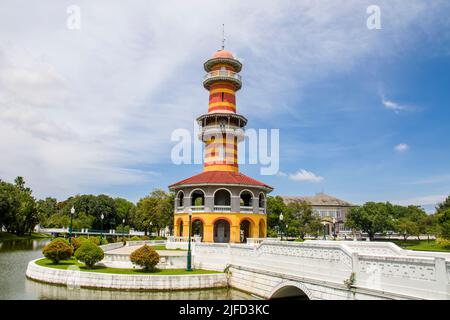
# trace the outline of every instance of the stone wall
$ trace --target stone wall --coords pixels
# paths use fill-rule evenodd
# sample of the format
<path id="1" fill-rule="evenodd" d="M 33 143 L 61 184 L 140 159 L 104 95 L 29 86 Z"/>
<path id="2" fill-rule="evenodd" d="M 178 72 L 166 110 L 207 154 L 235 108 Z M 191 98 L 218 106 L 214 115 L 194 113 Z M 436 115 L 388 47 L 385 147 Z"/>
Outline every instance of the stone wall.
<path id="1" fill-rule="evenodd" d="M 53 284 L 65 285 L 74 287 L 93 288 L 101 288 L 131 290 L 175 290 L 213 288 L 218 288 L 227 287 L 227 277 L 224 273 L 210 274 L 174 275 L 137 275 L 115 274 L 98 273 L 73 270 L 65 270 L 40 266 L 35 263 L 35 260 L 29 262 L 26 273 L 26 276 L 31 279 Z"/>

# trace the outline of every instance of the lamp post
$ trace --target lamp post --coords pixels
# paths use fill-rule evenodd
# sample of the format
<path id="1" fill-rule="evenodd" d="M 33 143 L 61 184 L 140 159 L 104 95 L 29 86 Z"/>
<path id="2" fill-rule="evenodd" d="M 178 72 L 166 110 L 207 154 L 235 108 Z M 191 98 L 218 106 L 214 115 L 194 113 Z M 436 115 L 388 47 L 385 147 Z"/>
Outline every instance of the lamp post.
<path id="1" fill-rule="evenodd" d="M 288 224 L 286 224 L 285 235 L 288 241 L 289 234 L 288 233 Z"/>
<path id="2" fill-rule="evenodd" d="M 102 213 L 100 217 L 101 219 L 101 231 L 100 244 L 102 243 L 103 235 L 103 224 L 104 214 Z"/>
<path id="3" fill-rule="evenodd" d="M 187 262 L 187 266 L 186 270 L 188 271 L 192 271 L 191 262 L 191 228 L 192 214 L 192 210 L 193 209 L 189 208 L 189 214 L 188 212 L 189 217 L 189 221 L 188 238 L 188 245 Z"/>
<path id="4" fill-rule="evenodd" d="M 125 235 L 125 218 L 123 218 L 122 223 L 122 234 Z"/>
<path id="5" fill-rule="evenodd" d="M 71 218 L 70 222 L 69 237 L 69 243 L 71 246 L 72 242 L 72 227 L 73 217 L 75 213 L 75 208 L 72 206 L 70 210 L 70 214 Z"/>
<path id="6" fill-rule="evenodd" d="M 335 240 L 337 236 L 336 229 L 336 218 L 334 217 L 332 218 L 333 226 L 333 236 L 334 240 Z"/>
<path id="7" fill-rule="evenodd" d="M 149 236 L 150 238 L 152 235 L 152 227 L 153 223 L 151 220 L 149 224 L 150 225 Z"/>
<path id="8" fill-rule="evenodd" d="M 280 236 L 282 242 L 283 239 L 282 224 L 284 216 L 283 217 L 283 213 L 280 213 L 279 218 L 279 222 Z"/>

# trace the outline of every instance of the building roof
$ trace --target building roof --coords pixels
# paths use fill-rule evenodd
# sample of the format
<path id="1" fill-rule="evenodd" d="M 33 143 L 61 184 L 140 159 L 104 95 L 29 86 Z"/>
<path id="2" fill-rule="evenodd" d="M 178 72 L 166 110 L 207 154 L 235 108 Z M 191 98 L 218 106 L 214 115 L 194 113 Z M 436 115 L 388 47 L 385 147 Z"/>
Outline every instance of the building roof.
<path id="1" fill-rule="evenodd" d="M 192 185 L 205 184 L 209 184 L 218 185 L 216 184 L 233 185 L 258 186 L 273 190 L 273 188 L 257 180 L 238 172 L 220 171 L 206 171 L 186 179 L 180 181 L 169 186 L 170 189 L 175 188 L 179 186 Z"/>
<path id="2" fill-rule="evenodd" d="M 225 50 L 221 49 L 223 50 L 219 50 L 214 53 L 212 58 L 227 58 L 234 59 L 234 58 L 233 54 L 229 51 Z"/>
<path id="3" fill-rule="evenodd" d="M 312 206 L 336 206 L 347 207 L 354 206 L 354 205 L 346 201 L 342 200 L 339 199 L 321 192 L 313 196 L 284 196 L 282 197 L 286 204 L 287 203 L 292 202 L 297 200 L 309 202 Z"/>

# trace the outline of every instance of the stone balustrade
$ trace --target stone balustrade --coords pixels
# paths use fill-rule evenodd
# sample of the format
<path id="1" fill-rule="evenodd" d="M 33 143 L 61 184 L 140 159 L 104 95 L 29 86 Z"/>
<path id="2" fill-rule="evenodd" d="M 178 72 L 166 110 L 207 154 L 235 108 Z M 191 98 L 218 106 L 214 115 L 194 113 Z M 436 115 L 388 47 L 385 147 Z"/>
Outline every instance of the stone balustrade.
<path id="1" fill-rule="evenodd" d="M 314 282 L 317 290 L 317 281 L 321 281 L 328 286 L 333 286 L 342 291 L 344 282 L 354 273 L 355 281 L 351 286 L 359 291 L 370 292 L 375 296 L 379 296 L 394 297 L 428 299 L 450 299 L 450 254 L 412 252 L 400 248 L 393 243 L 373 242 L 315 241 L 306 241 L 301 243 L 278 241 L 264 241 L 260 244 L 248 245 L 196 243 L 193 252 L 195 266 L 217 270 L 222 270 L 230 265 L 257 270 L 262 274 L 270 272 L 282 275 L 302 278 L 305 284 Z"/>

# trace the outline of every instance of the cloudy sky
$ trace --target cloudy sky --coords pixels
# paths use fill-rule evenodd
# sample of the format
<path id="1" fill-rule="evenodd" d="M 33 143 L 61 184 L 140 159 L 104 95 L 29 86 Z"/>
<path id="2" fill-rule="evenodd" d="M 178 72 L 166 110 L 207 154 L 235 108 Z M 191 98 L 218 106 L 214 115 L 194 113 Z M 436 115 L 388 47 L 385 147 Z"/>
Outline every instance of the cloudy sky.
<path id="1" fill-rule="evenodd" d="M 169 157 L 175 143 L 170 139 L 172 131 L 178 128 L 193 130 L 193 119 L 207 110 L 208 94 L 201 84 L 204 72 L 202 65 L 221 45 L 222 22 L 226 27 L 226 45 L 243 63 L 243 88 L 237 95 L 237 110 L 249 119 L 248 128 L 280 129 L 280 170 L 277 175 L 265 176 L 260 174 L 260 165 L 241 165 L 241 171 L 275 187 L 274 195 L 308 195 L 323 191 L 354 203 L 362 203 L 371 200 L 424 205 L 428 210 L 450 193 L 450 19 L 450 4 L 447 0 L 371 1 L 126 1 L 15 1 L 1 0 L 0 5 L 0 179 L 11 181 L 18 175 L 24 176 L 38 198 L 53 196 L 59 199 L 78 193 L 104 193 L 136 201 L 154 188 L 161 188 L 201 171 L 202 165 L 174 165 Z M 367 29 L 367 6 L 377 4 L 381 10 L 381 30 Z M 80 9 L 80 29 L 73 29 L 71 22 L 71 4 Z"/>

